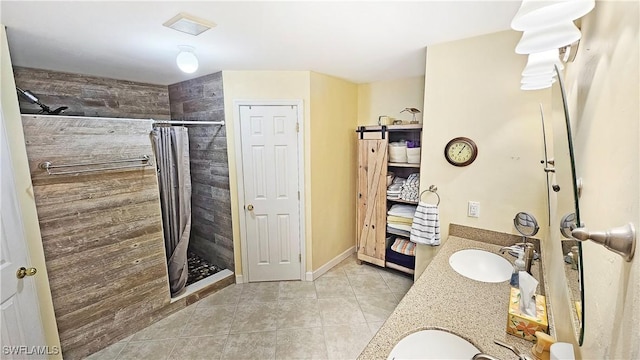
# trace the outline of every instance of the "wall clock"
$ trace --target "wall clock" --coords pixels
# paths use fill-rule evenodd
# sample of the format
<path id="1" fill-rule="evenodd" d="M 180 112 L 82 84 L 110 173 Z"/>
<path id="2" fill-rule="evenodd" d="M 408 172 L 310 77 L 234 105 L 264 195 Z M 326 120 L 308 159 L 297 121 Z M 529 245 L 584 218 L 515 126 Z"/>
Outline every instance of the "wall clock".
<path id="1" fill-rule="evenodd" d="M 464 137 L 458 137 L 449 141 L 445 147 L 444 151 L 444 155 L 447 161 L 452 165 L 461 167 L 471 164 L 476 158 L 478 153 L 478 149 L 475 143 L 471 139 Z"/>

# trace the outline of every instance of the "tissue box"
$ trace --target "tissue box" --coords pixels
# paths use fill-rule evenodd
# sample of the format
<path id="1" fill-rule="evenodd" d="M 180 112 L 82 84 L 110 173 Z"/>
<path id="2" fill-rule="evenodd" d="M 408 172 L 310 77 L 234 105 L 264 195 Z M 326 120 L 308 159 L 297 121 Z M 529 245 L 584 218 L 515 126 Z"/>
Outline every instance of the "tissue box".
<path id="1" fill-rule="evenodd" d="M 540 295 L 536 295 L 536 317 L 532 317 L 522 313 L 519 308 L 520 296 L 520 290 L 516 288 L 511 288 L 508 313 L 507 329 L 507 333 L 531 341 L 536 341 L 535 332 L 538 331 L 548 333 L 548 321 L 546 309 L 546 300 L 544 296 Z"/>

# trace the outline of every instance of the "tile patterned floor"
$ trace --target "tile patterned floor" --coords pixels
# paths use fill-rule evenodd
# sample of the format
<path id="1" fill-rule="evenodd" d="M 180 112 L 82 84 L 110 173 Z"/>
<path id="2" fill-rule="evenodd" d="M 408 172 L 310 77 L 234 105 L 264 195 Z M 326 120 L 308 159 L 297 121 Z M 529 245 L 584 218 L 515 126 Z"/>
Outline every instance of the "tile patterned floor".
<path id="1" fill-rule="evenodd" d="M 126 339 L 90 356 L 90 360 L 125 359 L 177 359 L 181 360 L 218 359 L 355 359 L 393 310 L 412 284 L 412 278 L 398 272 L 366 264 L 357 266 L 354 255 L 339 264 L 314 282 L 270 282 L 232 285 L 156 323 Z"/>

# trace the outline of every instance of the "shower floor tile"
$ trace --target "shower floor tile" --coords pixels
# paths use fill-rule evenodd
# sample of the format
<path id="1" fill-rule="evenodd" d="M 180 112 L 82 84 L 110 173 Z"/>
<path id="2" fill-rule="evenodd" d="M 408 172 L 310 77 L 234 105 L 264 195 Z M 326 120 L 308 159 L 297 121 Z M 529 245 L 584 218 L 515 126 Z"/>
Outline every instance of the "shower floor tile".
<path id="1" fill-rule="evenodd" d="M 412 283 L 411 278 L 394 271 L 365 264 L 357 266 L 355 255 L 346 259 L 314 282 L 272 282 L 231 285 L 123 340 L 92 355 L 87 359 L 127 359 L 140 358 L 196 360 L 194 359 L 355 359 L 380 327 Z"/>
<path id="2" fill-rule="evenodd" d="M 203 259 L 194 253 L 190 252 L 188 254 L 188 277 L 186 285 L 187 286 L 212 275 L 222 270 L 218 267 L 214 265 L 209 263 L 207 260 Z"/>

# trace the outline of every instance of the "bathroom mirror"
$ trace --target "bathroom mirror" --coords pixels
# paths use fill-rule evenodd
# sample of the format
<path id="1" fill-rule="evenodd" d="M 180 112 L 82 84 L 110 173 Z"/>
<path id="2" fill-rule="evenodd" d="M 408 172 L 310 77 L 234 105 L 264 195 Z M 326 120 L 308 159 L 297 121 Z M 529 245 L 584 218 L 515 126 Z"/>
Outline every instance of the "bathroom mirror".
<path id="1" fill-rule="evenodd" d="M 577 180 L 571 125 L 564 86 L 562 77 L 556 66 L 556 72 L 558 80 L 552 89 L 553 97 L 552 101 L 553 117 L 554 159 L 555 176 L 551 177 L 551 188 L 557 195 L 557 208 L 556 217 L 563 217 L 556 220 L 559 227 L 550 231 L 560 231 L 562 257 L 565 261 L 564 266 L 570 300 L 571 316 L 573 321 L 576 338 L 579 344 L 582 345 L 584 332 L 584 313 L 583 264 L 581 242 L 571 238 L 571 230 L 577 227 L 580 222 L 578 178 Z"/>

